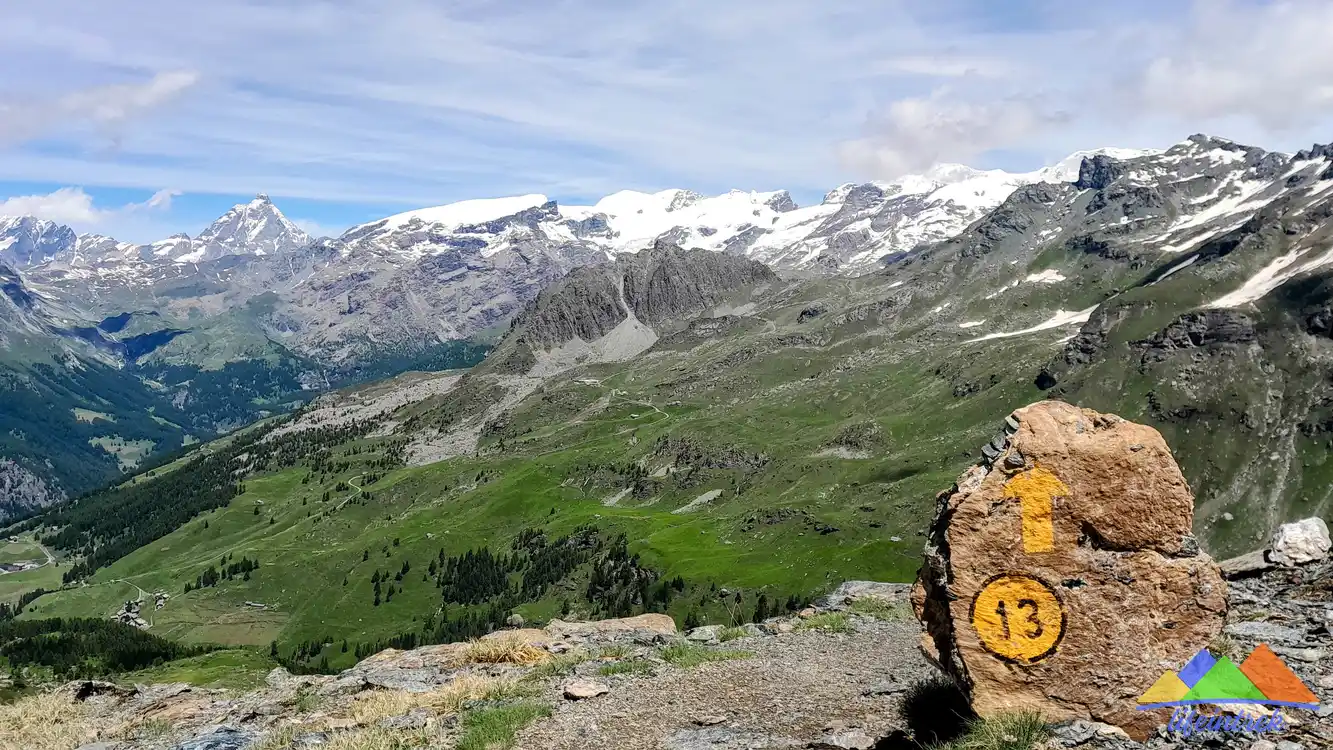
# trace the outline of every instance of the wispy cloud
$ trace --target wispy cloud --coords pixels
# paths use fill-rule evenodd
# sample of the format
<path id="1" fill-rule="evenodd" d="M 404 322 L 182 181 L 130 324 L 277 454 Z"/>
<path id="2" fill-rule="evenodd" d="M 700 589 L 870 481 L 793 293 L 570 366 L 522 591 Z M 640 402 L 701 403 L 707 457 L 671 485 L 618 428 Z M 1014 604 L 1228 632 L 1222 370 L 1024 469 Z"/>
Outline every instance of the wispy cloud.
<path id="1" fill-rule="evenodd" d="M 105 127 L 119 126 L 134 117 L 143 115 L 181 94 L 197 82 L 198 74 L 188 71 L 175 71 L 156 74 L 144 82 L 115 84 L 83 89 L 55 97 L 39 95 L 24 99 L 0 100 L 0 146 L 38 137 L 47 136 L 64 127 L 89 124 Z"/>
<path id="2" fill-rule="evenodd" d="M 1333 8 L 1316 0 L 1253 4 L 1202 1 L 1193 6 L 1135 0 L 1109 5 L 1028 0 L 940 0 L 936 3 L 782 0 L 662 0 L 650 4 L 594 0 L 437 2 L 432 0 L 217 0 L 207 3 L 148 0 L 114 6 L 77 0 L 46 0 L 0 11 L 0 78 L 20 82 L 0 120 L 0 179 L 152 189 L 170 184 L 192 193 L 254 194 L 394 205 L 436 203 L 472 197 L 539 192 L 563 199 L 588 199 L 622 188 L 784 188 L 812 197 L 847 179 L 893 176 L 941 161 L 1046 160 L 1098 145 L 1163 145 L 1209 128 L 1276 146 L 1314 137 L 1333 114 L 1331 56 L 1320 34 L 1333 23 Z M 96 137 L 69 122 L 115 130 L 115 149 Z"/>

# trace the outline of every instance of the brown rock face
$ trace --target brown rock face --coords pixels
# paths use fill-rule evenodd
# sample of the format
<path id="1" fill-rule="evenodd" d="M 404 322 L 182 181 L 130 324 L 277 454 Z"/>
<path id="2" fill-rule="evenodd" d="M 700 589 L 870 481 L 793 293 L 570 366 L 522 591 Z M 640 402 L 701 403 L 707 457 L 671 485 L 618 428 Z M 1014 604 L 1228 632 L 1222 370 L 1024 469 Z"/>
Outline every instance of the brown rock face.
<path id="1" fill-rule="evenodd" d="M 1223 629 L 1227 605 L 1225 584 L 1214 561 L 1200 552 L 1191 534 L 1193 496 L 1161 435 L 1152 428 L 1055 401 L 1044 401 L 1014 412 L 1002 433 L 983 451 L 988 460 L 966 471 L 951 490 L 942 494 L 912 601 L 925 628 L 924 649 L 965 690 L 979 715 L 1034 709 L 1052 720 L 1083 718 L 1114 724 L 1141 740 L 1169 717 L 1169 710 L 1137 711 L 1136 700 L 1167 668 L 1178 669 Z"/>

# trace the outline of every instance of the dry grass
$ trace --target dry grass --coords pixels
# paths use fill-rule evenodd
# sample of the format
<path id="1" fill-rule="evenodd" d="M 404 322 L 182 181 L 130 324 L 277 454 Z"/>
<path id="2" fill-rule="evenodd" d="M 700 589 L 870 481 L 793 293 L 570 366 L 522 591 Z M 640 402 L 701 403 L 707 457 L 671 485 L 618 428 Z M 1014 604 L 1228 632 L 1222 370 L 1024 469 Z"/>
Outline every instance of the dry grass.
<path id="1" fill-rule="evenodd" d="M 1225 633 L 1219 633 L 1210 641 L 1208 648 L 1215 656 L 1224 656 L 1234 662 L 1238 663 L 1244 659 L 1246 655 L 1244 648 L 1233 638 Z"/>
<path id="2" fill-rule="evenodd" d="M 371 728 L 336 735 L 326 744 L 321 746 L 322 750 L 409 750 L 425 747 L 428 740 L 421 732 L 393 730 L 378 728 Z"/>
<path id="3" fill-rule="evenodd" d="M 350 706 L 347 716 L 362 725 L 372 724 L 384 718 L 403 715 L 415 708 L 429 708 L 438 713 L 456 713 L 465 701 L 493 699 L 521 694 L 525 691 L 513 680 L 503 680 L 472 675 L 460 675 L 451 682 L 434 691 L 419 693 L 391 690 L 378 690 L 363 694 Z"/>
<path id="4" fill-rule="evenodd" d="M 72 702 L 67 695 L 49 693 L 23 698 L 12 704 L 0 706 L 0 750 L 71 750 L 116 732 L 105 733 L 101 730 L 112 729 L 104 718 L 94 717 L 86 704 Z"/>
<path id="5" fill-rule="evenodd" d="M 331 738 L 329 742 L 320 746 L 321 750 L 415 750 L 429 745 L 429 738 L 419 731 L 403 730 L 393 730 L 375 727 L 336 733 Z M 265 740 L 250 750 L 293 750 L 293 739 L 301 731 L 294 727 L 288 727 L 269 734 Z"/>
<path id="6" fill-rule="evenodd" d="M 496 638 L 492 639 L 474 641 L 468 644 L 463 654 L 465 661 L 470 663 L 511 664 L 523 666 L 533 666 L 545 663 L 553 657 L 548 651 L 517 638 Z"/>

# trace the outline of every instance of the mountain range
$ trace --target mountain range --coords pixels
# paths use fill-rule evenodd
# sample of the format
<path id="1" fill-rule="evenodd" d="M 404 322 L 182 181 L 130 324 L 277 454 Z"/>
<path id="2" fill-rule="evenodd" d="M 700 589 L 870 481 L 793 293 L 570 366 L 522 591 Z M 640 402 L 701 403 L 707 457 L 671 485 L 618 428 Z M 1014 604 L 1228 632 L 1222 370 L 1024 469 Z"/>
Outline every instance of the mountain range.
<path id="1" fill-rule="evenodd" d="M 996 202 L 933 241 L 835 248 L 843 230 L 807 231 L 779 257 L 758 257 L 773 236 L 722 218 L 659 227 L 700 206 L 744 204 L 781 226 L 794 213 L 776 193 L 682 200 L 678 191 L 596 211 L 562 207 L 537 196 L 460 204 L 389 217 L 307 245 L 195 262 L 134 260 L 160 270 L 158 305 L 98 309 L 62 290 L 51 260 L 1 276 L 6 365 L 1 480 L 12 512 L 137 472 L 18 525 L 76 564 L 61 573 L 68 586 L 33 601 L 23 618 L 111 614 L 139 589 L 173 593 L 153 618 L 155 631 L 186 641 L 267 646 L 299 668 L 343 667 L 386 646 L 473 637 L 509 619 L 663 612 L 698 623 L 783 602 L 792 609 L 845 580 L 911 580 L 939 491 L 1003 441 L 1002 416 L 1048 396 L 1152 426 L 1163 435 L 1195 496 L 1194 541 L 1217 559 L 1261 547 L 1281 522 L 1333 515 L 1333 250 L 1333 146 L 1283 154 L 1196 135 L 1163 151 L 1086 153 L 1042 179 L 986 177 L 968 194 Z M 398 331 L 457 316 L 485 299 L 489 310 L 456 329 L 453 361 L 430 367 L 375 352 Z M 849 232 L 887 233 L 887 208 L 929 204 L 902 181 L 832 190 L 827 216 L 870 222 Z M 263 561 L 219 580 L 216 565 Z M 963 209 L 958 198 L 912 216 Z M 302 324 L 315 318 L 332 333 L 318 338 Z M 522 562 L 529 585 L 505 585 Z M 1090 532 L 1076 544 L 1105 545 Z M 101 300 L 127 293 L 109 284 Z"/>
<path id="2" fill-rule="evenodd" d="M 893 326 L 909 348 L 937 344 L 941 329 L 964 341 L 990 341 L 1085 325 L 1039 372 L 1042 386 L 1067 394 L 1105 352 L 1117 324 L 1176 305 L 1134 305 L 1136 275 L 1151 267 L 1153 289 L 1191 277 L 1211 288 L 1221 250 L 1209 243 L 1291 203 L 1322 179 L 1320 147 L 1291 157 L 1200 135 L 1164 151 L 1112 149 L 1081 152 L 1037 172 L 1014 174 L 945 164 L 916 177 L 836 187 L 817 205 L 799 208 L 786 192 L 733 192 L 708 198 L 685 190 L 615 193 L 589 206 L 563 206 L 540 195 L 474 200 L 407 212 L 353 227 L 336 238 L 310 239 L 264 195 L 236 206 L 194 238 L 180 235 L 144 245 L 124 243 L 29 217 L 0 219 L 1 373 L 15 399 L 0 415 L 9 424 L 0 451 L 28 494 L 9 505 L 35 505 L 83 490 L 209 437 L 291 408 L 324 390 L 405 371 L 472 366 L 497 339 L 501 346 L 473 379 L 501 372 L 527 380 L 599 361 L 627 361 L 681 333 L 643 316 L 632 286 L 641 271 L 620 268 L 633 253 L 681 247 L 763 264 L 774 273 L 764 305 L 807 297 L 796 322 L 804 326 L 854 299 L 881 297 L 838 313 L 872 330 Z M 1218 294 L 1187 326 L 1208 328 L 1276 288 L 1293 273 L 1321 268 L 1322 256 L 1296 255 L 1267 275 Z M 677 261 L 649 261 L 648 291 L 689 275 Z M 724 320 L 761 320 L 760 332 L 779 325 L 751 299 L 722 314 Z M 30 428 L 39 410 L 53 427 L 34 439 Z M 926 297 L 935 302 L 906 321 L 898 316 Z M 1162 408 L 1171 389 L 1159 384 L 1151 402 Z M 837 305 L 823 296 L 842 287 Z"/>

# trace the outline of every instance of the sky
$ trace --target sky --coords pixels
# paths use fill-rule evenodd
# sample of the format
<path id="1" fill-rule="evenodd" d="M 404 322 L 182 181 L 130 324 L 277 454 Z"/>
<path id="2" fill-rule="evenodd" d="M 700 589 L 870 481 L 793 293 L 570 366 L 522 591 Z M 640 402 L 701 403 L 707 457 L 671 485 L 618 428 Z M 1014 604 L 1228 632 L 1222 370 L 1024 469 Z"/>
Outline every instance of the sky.
<path id="1" fill-rule="evenodd" d="M 1103 146 L 1165 147 L 1199 131 L 1283 152 L 1333 140 L 1333 4 L 1325 0 L 1072 3 L 1061 0 L 542 0 L 120 0 L 44 0 L 0 6 L 0 214 L 33 214 L 127 241 L 146 242 L 178 232 L 196 233 L 232 205 L 263 191 L 292 219 L 317 236 L 400 211 L 471 198 L 540 193 L 567 204 L 588 203 L 620 189 L 787 190 L 804 206 L 843 182 L 893 178 L 945 162 L 1029 172 L 1078 150 Z"/>

